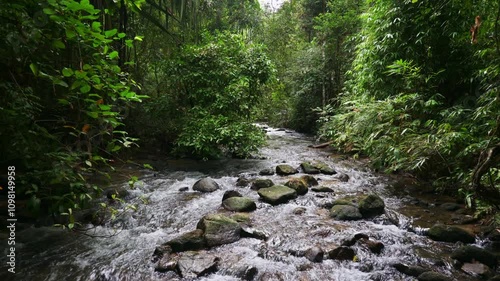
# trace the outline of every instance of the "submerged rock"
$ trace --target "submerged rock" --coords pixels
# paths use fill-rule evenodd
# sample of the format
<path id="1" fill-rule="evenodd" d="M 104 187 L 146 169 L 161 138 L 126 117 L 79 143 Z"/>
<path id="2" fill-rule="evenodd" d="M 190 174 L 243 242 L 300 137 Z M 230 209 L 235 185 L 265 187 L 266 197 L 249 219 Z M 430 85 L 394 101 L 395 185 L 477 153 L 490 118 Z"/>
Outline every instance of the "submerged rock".
<path id="1" fill-rule="evenodd" d="M 220 258 L 205 252 L 185 252 L 179 259 L 177 263 L 178 270 L 183 278 L 194 278 L 204 276 L 216 272 Z"/>
<path id="2" fill-rule="evenodd" d="M 250 184 L 250 180 L 244 177 L 239 177 L 236 182 L 236 186 L 240 187 L 244 187 Z"/>
<path id="3" fill-rule="evenodd" d="M 276 166 L 276 172 L 278 175 L 282 175 L 282 176 L 286 175 L 290 175 L 298 173 L 297 169 L 296 169 L 289 165 L 283 164 Z"/>
<path id="4" fill-rule="evenodd" d="M 230 197 L 222 202 L 222 206 L 227 210 L 231 211 L 244 212 L 248 212 L 256 210 L 256 204 L 252 199 L 245 197 Z"/>
<path id="5" fill-rule="evenodd" d="M 322 262 L 324 257 L 324 253 L 323 249 L 317 246 L 312 247 L 305 251 L 305 257 L 312 262 Z"/>
<path id="6" fill-rule="evenodd" d="M 452 279 L 443 274 L 431 271 L 428 271 L 423 273 L 417 277 L 418 281 L 452 281 Z"/>
<path id="7" fill-rule="evenodd" d="M 312 187 L 311 190 L 315 192 L 333 192 L 335 191 L 331 188 L 323 186 L 318 186 L 320 187 Z"/>
<path id="8" fill-rule="evenodd" d="M 193 186 L 193 190 L 203 192 L 213 192 L 219 189 L 219 187 L 218 183 L 214 180 L 210 178 L 205 178 L 198 180 Z"/>
<path id="9" fill-rule="evenodd" d="M 461 247 L 454 251 L 451 255 L 452 258 L 457 260 L 463 263 L 477 261 L 483 263 L 491 268 L 495 268 L 497 264 L 497 256 L 490 252 L 484 249 L 474 246 L 467 245 Z"/>
<path id="10" fill-rule="evenodd" d="M 351 248 L 344 246 L 340 246 L 328 252 L 328 256 L 330 259 L 343 260 L 348 260 L 352 261 L 354 259 L 355 255 L 355 251 Z"/>
<path id="11" fill-rule="evenodd" d="M 431 227 L 428 231 L 428 236 L 432 239 L 436 241 L 450 242 L 454 243 L 459 241 L 465 243 L 472 243 L 476 240 L 474 236 L 468 232 L 458 227 L 454 226 L 449 226 L 438 224 Z"/>
<path id="12" fill-rule="evenodd" d="M 349 205 L 334 205 L 330 210 L 330 216 L 338 220 L 358 220 L 362 219 L 362 215 L 357 207 Z"/>
<path id="13" fill-rule="evenodd" d="M 269 179 L 256 179 L 252 184 L 251 189 L 256 190 L 260 190 L 258 189 L 270 187 L 274 185 L 273 181 Z"/>
<path id="14" fill-rule="evenodd" d="M 379 196 L 374 194 L 370 194 L 359 201 L 359 210 L 363 216 L 364 217 L 370 217 L 382 214 L 384 213 L 385 206 L 384 202 Z"/>
<path id="15" fill-rule="evenodd" d="M 197 228 L 196 230 L 182 234 L 179 236 L 165 243 L 164 245 L 170 246 L 173 252 L 179 252 L 193 250 L 198 250 L 202 249 L 206 246 L 204 237 L 203 236 L 203 231 Z"/>
<path id="16" fill-rule="evenodd" d="M 348 182 L 350 178 L 347 174 L 343 173 L 340 174 L 335 177 L 340 181 L 343 182 Z"/>
<path id="17" fill-rule="evenodd" d="M 197 229 L 203 230 L 203 237 L 205 238 L 206 244 L 209 247 L 232 243 L 240 239 L 241 227 L 238 222 L 224 215 L 220 214 L 210 214 L 203 217 L 197 224 Z"/>
<path id="18" fill-rule="evenodd" d="M 410 276 L 417 277 L 426 272 L 430 271 L 431 270 L 418 266 L 409 266 L 404 264 L 398 263 L 399 264 L 394 264 L 393 267 L 397 270 L 402 273 Z"/>
<path id="19" fill-rule="evenodd" d="M 259 190 L 258 191 L 259 196 L 263 199 L 262 200 L 273 205 L 275 205 L 288 202 L 290 200 L 296 198 L 297 194 L 297 192 L 293 189 L 285 186 L 279 185 L 274 185 L 274 186 L 267 188 L 263 188 Z"/>
<path id="20" fill-rule="evenodd" d="M 259 175 L 264 176 L 269 176 L 274 175 L 275 171 L 274 173 L 274 169 L 270 168 L 268 168 L 261 170 L 259 173 Z"/>
<path id="21" fill-rule="evenodd" d="M 308 188 L 306 184 L 300 179 L 296 178 L 292 179 L 289 180 L 289 181 L 285 183 L 285 186 L 289 187 L 293 189 L 297 192 L 298 195 L 303 195 L 307 193 L 308 192 Z"/>

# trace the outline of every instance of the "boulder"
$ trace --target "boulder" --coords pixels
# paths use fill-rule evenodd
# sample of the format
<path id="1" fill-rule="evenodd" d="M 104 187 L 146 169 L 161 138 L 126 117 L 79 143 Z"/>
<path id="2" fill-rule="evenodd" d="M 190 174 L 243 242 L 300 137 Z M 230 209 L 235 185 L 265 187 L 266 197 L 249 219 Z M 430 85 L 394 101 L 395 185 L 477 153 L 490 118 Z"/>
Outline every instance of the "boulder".
<path id="1" fill-rule="evenodd" d="M 193 186 L 193 190 L 203 192 L 213 192 L 219 189 L 219 187 L 218 183 L 214 180 L 210 178 L 205 178 L 198 180 Z"/>
<path id="2" fill-rule="evenodd" d="M 252 238 L 261 240 L 265 240 L 264 241 L 268 239 L 269 235 L 263 231 L 247 226 L 243 225 L 242 227 L 241 236 L 242 237 Z"/>
<path id="3" fill-rule="evenodd" d="M 259 269 L 254 266 L 243 266 L 236 269 L 235 276 L 240 279 L 238 280 L 250 281 L 255 280 L 255 278 L 257 275 L 259 271 L 257 270 Z"/>
<path id="4" fill-rule="evenodd" d="M 439 207 L 442 209 L 453 212 L 454 211 L 455 211 L 461 208 L 461 206 L 459 204 L 455 203 L 443 203 L 445 204 L 441 204 Z"/>
<path id="5" fill-rule="evenodd" d="M 225 199 L 222 203 L 222 205 L 226 210 L 240 212 L 248 212 L 253 211 L 257 208 L 255 203 L 252 199 L 245 197 L 231 197 L 227 199 Z"/>
<path id="6" fill-rule="evenodd" d="M 357 241 L 361 239 L 365 239 L 368 240 L 369 238 L 369 236 L 363 233 L 358 233 L 354 235 L 354 237 L 349 240 L 344 241 L 341 245 L 344 246 L 351 246 L 355 245 Z"/>
<path id="7" fill-rule="evenodd" d="M 229 198 L 234 197 L 242 197 L 241 193 L 237 191 L 233 190 L 229 190 L 225 192 L 223 196 L 222 201 L 223 201 Z"/>
<path id="8" fill-rule="evenodd" d="M 274 186 L 267 188 L 263 188 L 257 191 L 262 200 L 273 205 L 275 205 L 288 202 L 290 200 L 296 198 L 297 194 L 297 192 L 293 189 L 285 186 L 279 185 L 274 185 Z"/>
<path id="9" fill-rule="evenodd" d="M 244 187 L 250 184 L 250 180 L 244 177 L 239 177 L 236 182 L 236 186 L 240 187 Z"/>
<path id="10" fill-rule="evenodd" d="M 394 264 L 393 267 L 397 270 L 402 273 L 413 277 L 417 277 L 421 275 L 421 274 L 431 270 L 418 266 L 409 266 L 404 264 L 398 263 L 399 264 Z"/>
<path id="11" fill-rule="evenodd" d="M 260 190 L 258 189 L 270 187 L 274 185 L 273 181 L 269 179 L 256 179 L 252 184 L 251 189 L 256 190 Z"/>
<path id="12" fill-rule="evenodd" d="M 220 214 L 210 214 L 205 216 L 199 221 L 197 225 L 197 229 L 200 229 L 204 232 L 203 237 L 205 238 L 206 244 L 209 247 L 232 243 L 240 239 L 241 227 L 239 223 L 232 219 L 224 215 Z"/>
<path id="13" fill-rule="evenodd" d="M 306 212 L 307 209 L 304 207 L 298 207 L 296 208 L 291 212 L 296 215 L 301 215 Z"/>
<path id="14" fill-rule="evenodd" d="M 213 273 L 217 271 L 218 264 L 220 260 L 219 258 L 215 256 L 205 252 L 185 252 L 179 259 L 177 263 L 177 267 L 179 272 L 183 278 L 189 279 L 204 276 Z"/>
<path id="15" fill-rule="evenodd" d="M 311 190 L 315 192 L 333 192 L 335 191 L 331 188 L 323 186 L 318 186 L 320 187 L 312 187 Z"/>
<path id="16" fill-rule="evenodd" d="M 274 173 L 274 169 L 270 168 L 268 168 L 261 170 L 259 173 L 259 175 L 264 176 L 269 176 L 274 175 L 275 171 Z"/>
<path id="17" fill-rule="evenodd" d="M 319 174 L 320 172 L 321 171 L 309 162 L 304 162 L 300 164 L 300 165 L 304 173 L 309 174 Z"/>
<path id="18" fill-rule="evenodd" d="M 454 251 L 451 255 L 452 258 L 457 260 L 463 263 L 475 261 L 485 264 L 491 268 L 495 268 L 497 264 L 497 256 L 490 252 L 484 249 L 474 246 L 467 245 L 461 247 Z"/>
<path id="19" fill-rule="evenodd" d="M 428 231 L 427 235 L 432 239 L 436 241 L 450 242 L 454 243 L 460 241 L 464 243 L 472 243 L 476 240 L 474 236 L 468 232 L 458 227 L 454 226 L 450 226 L 438 224 L 431 227 Z"/>
<path id="20" fill-rule="evenodd" d="M 163 244 L 164 245 L 169 246 L 172 250 L 172 252 L 178 252 L 203 249 L 206 246 L 204 237 L 203 236 L 203 231 L 197 228 L 196 230 L 182 234 L 179 236 Z"/>
<path id="21" fill-rule="evenodd" d="M 318 182 L 313 176 L 309 175 L 305 175 L 300 178 L 308 187 L 317 186 L 318 184 Z"/>
<path id="22" fill-rule="evenodd" d="M 417 279 L 419 281 L 452 281 L 452 279 L 443 274 L 431 271 L 427 271 L 418 276 Z"/>
<path id="23" fill-rule="evenodd" d="M 297 192 L 297 195 L 303 195 L 307 193 L 308 191 L 308 187 L 302 180 L 297 178 L 292 178 L 294 179 L 290 179 L 287 183 L 286 181 L 285 186 L 289 187 L 293 189 Z"/>
<path id="24" fill-rule="evenodd" d="M 297 169 L 296 169 L 289 165 L 283 164 L 276 166 L 276 172 L 277 174 L 282 176 L 295 174 L 298 173 Z"/>
<path id="25" fill-rule="evenodd" d="M 363 216 L 364 217 L 370 217 L 382 214 L 384 213 L 385 206 L 384 202 L 379 196 L 374 194 L 370 194 L 359 201 L 359 210 Z"/>
<path id="26" fill-rule="evenodd" d="M 305 253 L 305 257 L 312 262 L 322 262 L 324 257 L 324 251 L 320 247 L 316 246 L 313 247 L 308 249 Z"/>
<path id="27" fill-rule="evenodd" d="M 155 271 L 161 272 L 174 271 L 177 267 L 177 261 L 171 258 L 170 254 L 164 254 L 158 262 L 155 268 Z"/>
<path id="28" fill-rule="evenodd" d="M 348 247 L 344 246 L 340 246 L 328 252 L 328 256 L 330 259 L 343 260 L 348 260 L 352 261 L 356 255 L 354 250 Z"/>
<path id="29" fill-rule="evenodd" d="M 334 205 L 330 210 L 330 216 L 338 220 L 358 220 L 362 219 L 362 215 L 357 207 L 349 205 Z"/>
<path id="30" fill-rule="evenodd" d="M 364 247 L 371 251 L 372 253 L 377 254 L 377 255 L 381 253 L 385 246 L 384 245 L 382 242 L 366 239 L 361 239 L 357 242 L 359 243 Z"/>

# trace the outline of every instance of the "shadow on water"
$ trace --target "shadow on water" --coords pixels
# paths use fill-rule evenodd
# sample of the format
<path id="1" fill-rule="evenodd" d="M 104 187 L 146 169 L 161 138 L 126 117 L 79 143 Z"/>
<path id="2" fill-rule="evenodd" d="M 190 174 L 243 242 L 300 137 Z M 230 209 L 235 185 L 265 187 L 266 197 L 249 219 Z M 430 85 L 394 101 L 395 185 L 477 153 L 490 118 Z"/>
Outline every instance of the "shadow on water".
<path id="1" fill-rule="evenodd" d="M 226 212 L 220 206 L 222 197 L 225 191 L 234 189 L 257 202 L 257 210 L 249 214 L 248 224 L 268 235 L 267 241 L 245 238 L 233 243 L 208 249 L 206 253 L 220 258 L 218 271 L 195 280 L 241 280 L 238 276 L 243 268 L 255 268 L 254 280 L 416 280 L 393 269 L 393 263 L 404 263 L 428 267 L 459 280 L 475 280 L 452 268 L 449 254 L 457 245 L 432 241 L 421 233 L 435 220 L 450 221 L 451 215 L 446 211 L 441 210 L 431 198 L 415 200 L 407 194 L 396 191 L 394 180 L 371 172 L 362 162 L 333 156 L 329 150 L 308 148 L 313 140 L 294 132 L 268 128 L 268 145 L 260 150 L 258 158 L 249 160 L 231 159 L 204 162 L 189 160 L 166 160 L 162 169 L 155 173 L 144 171 L 125 200 L 126 204 L 143 202 L 137 205 L 137 210 L 124 212 L 115 222 L 96 227 L 91 234 L 98 235 L 115 234 L 109 238 L 92 238 L 79 234 L 69 234 L 51 227 L 29 228 L 17 234 L 17 280 L 182 280 L 172 274 L 157 273 L 151 260 L 152 254 L 157 246 L 183 233 L 193 230 L 201 217 L 209 213 Z M 297 167 L 304 161 L 320 160 L 349 177 L 347 182 L 340 181 L 336 175 L 315 174 L 320 185 L 332 188 L 334 193 L 316 193 L 311 191 L 285 204 L 273 206 L 260 201 L 256 192 L 248 187 L 236 187 L 237 178 L 243 176 L 249 179 L 264 177 L 281 184 L 291 178 L 276 175 L 258 176 L 259 171 L 284 163 Z M 387 213 L 371 220 L 349 221 L 340 221 L 330 218 L 328 209 L 323 206 L 343 196 L 375 192 L 384 198 Z M 320 263 L 313 263 L 299 254 L 314 246 L 331 250 L 358 233 L 367 234 L 371 239 L 382 242 L 385 247 L 379 255 L 358 244 L 353 246 L 356 256 L 354 261 L 326 259 Z M 192 190 L 193 183 L 206 176 L 214 178 L 221 187 L 213 193 L 199 193 Z M 1 281 L 8 277 L 3 270 L 0 274 Z"/>

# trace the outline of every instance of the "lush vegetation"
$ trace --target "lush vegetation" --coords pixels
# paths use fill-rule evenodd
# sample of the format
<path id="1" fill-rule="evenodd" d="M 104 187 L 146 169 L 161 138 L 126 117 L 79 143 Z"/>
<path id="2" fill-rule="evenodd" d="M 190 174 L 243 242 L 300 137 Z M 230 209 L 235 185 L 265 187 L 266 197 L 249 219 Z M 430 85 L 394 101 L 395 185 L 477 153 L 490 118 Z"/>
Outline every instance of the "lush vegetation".
<path id="1" fill-rule="evenodd" d="M 500 172 L 500 5 L 499 1 L 361 0 L 294 0 L 286 2 L 275 14 L 261 10 L 256 0 L 173 0 L 137 0 L 133 1 L 81 0 L 20 1 L 4 4 L 0 14 L 0 29 L 4 39 L 1 44 L 0 103 L 0 167 L 16 166 L 20 176 L 18 194 L 28 197 L 32 211 L 49 214 L 66 213 L 87 206 L 102 189 L 95 181 L 97 175 L 110 176 L 110 161 L 118 161 L 127 147 L 164 152 L 169 157 L 191 157 L 206 159 L 231 156 L 248 158 L 264 141 L 264 135 L 251 123 L 260 121 L 318 135 L 342 152 L 369 156 L 375 168 L 393 173 L 407 171 L 433 182 L 436 188 L 456 192 L 469 204 L 490 211 L 499 206 Z"/>

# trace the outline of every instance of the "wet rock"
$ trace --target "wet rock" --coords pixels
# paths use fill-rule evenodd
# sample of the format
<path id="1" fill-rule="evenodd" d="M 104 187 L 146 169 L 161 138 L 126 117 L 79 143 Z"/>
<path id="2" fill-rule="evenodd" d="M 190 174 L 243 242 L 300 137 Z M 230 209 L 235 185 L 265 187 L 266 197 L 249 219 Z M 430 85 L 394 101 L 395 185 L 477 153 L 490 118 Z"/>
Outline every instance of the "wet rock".
<path id="1" fill-rule="evenodd" d="M 307 193 L 308 192 L 308 188 L 306 184 L 300 179 L 296 178 L 292 178 L 294 179 L 291 179 L 287 182 L 284 185 L 293 189 L 296 191 L 297 195 L 303 195 Z"/>
<path id="2" fill-rule="evenodd" d="M 304 207 L 298 207 L 293 210 L 293 214 L 297 215 L 301 215 L 302 214 L 306 212 L 304 211 L 308 210 Z"/>
<path id="3" fill-rule="evenodd" d="M 166 254 L 159 260 L 155 268 L 155 271 L 162 272 L 172 271 L 176 270 L 177 266 L 177 261 L 173 259 L 170 258 L 172 257 L 168 254 Z"/>
<path id="4" fill-rule="evenodd" d="M 158 262 L 162 257 L 166 255 L 169 256 L 173 252 L 171 247 L 167 245 L 163 244 L 155 248 L 155 250 L 153 254 L 152 262 Z"/>
<path id="5" fill-rule="evenodd" d="M 318 186 L 320 187 L 312 187 L 311 190 L 315 192 L 333 192 L 335 191 L 331 188 L 323 186 Z"/>
<path id="6" fill-rule="evenodd" d="M 349 205 L 334 205 L 330 210 L 330 217 L 334 218 L 338 220 L 358 220 L 362 219 L 362 215 L 357 207 Z"/>
<path id="7" fill-rule="evenodd" d="M 181 192 L 188 191 L 189 189 L 189 187 L 181 187 L 181 189 L 180 187 L 178 191 Z"/>
<path id="8" fill-rule="evenodd" d="M 244 212 L 249 212 L 253 211 L 257 208 L 255 203 L 252 199 L 245 197 L 230 197 L 222 202 L 222 206 L 227 210 L 231 211 Z"/>
<path id="9" fill-rule="evenodd" d="M 340 181 L 343 182 L 348 182 L 350 178 L 347 174 L 343 173 L 340 174 L 335 177 Z"/>
<path id="10" fill-rule="evenodd" d="M 311 248 L 305 251 L 305 257 L 312 262 L 322 262 L 324 257 L 324 250 L 317 246 L 315 246 Z"/>
<path id="11" fill-rule="evenodd" d="M 236 182 L 236 186 L 240 187 L 244 187 L 250 184 L 250 180 L 244 177 L 239 177 Z"/>
<path id="12" fill-rule="evenodd" d="M 431 271 L 428 271 L 423 273 L 417 277 L 418 281 L 451 281 L 454 280 L 450 278 L 443 274 Z"/>
<path id="13" fill-rule="evenodd" d="M 355 251 L 352 249 L 348 247 L 344 246 L 340 246 L 328 252 L 328 256 L 330 259 L 343 260 L 348 260 L 352 261 L 354 259 L 355 255 Z"/>
<path id="14" fill-rule="evenodd" d="M 309 175 L 305 175 L 300 178 L 308 187 L 317 186 L 318 184 L 318 182 L 313 176 Z"/>
<path id="15" fill-rule="evenodd" d="M 298 173 L 297 169 L 296 169 L 289 165 L 283 164 L 276 166 L 276 172 L 277 174 L 282 176 L 286 175 L 290 175 Z"/>
<path id="16" fill-rule="evenodd" d="M 263 231 L 255 229 L 251 227 L 243 225 L 242 227 L 241 236 L 242 237 L 250 238 L 254 238 L 260 240 L 264 240 L 264 241 L 268 239 L 269 235 Z"/>
<path id="17" fill-rule="evenodd" d="M 258 273 L 258 269 L 256 267 L 252 266 L 246 266 L 244 267 L 238 268 L 235 274 L 235 276 L 241 280 L 250 281 L 254 280 Z"/>
<path id="18" fill-rule="evenodd" d="M 457 210 L 461 208 L 461 206 L 459 204 L 455 203 L 444 203 L 439 206 L 440 208 L 448 211 L 452 211 L 452 212 Z"/>
<path id="19" fill-rule="evenodd" d="M 487 280 L 489 281 L 500 281 L 500 275 L 497 275 L 493 277 L 489 279 Z"/>
<path id="20" fill-rule="evenodd" d="M 486 265 L 491 268 L 495 268 L 497 264 L 497 256 L 490 252 L 484 249 L 474 246 L 467 245 L 461 247 L 453 252 L 451 255 L 452 258 L 464 263 L 468 262 L 477 261 Z"/>
<path id="21" fill-rule="evenodd" d="M 272 272 L 274 273 L 269 272 L 265 272 L 259 277 L 258 281 L 282 281 L 286 280 L 283 276 L 283 274 L 279 272 Z"/>
<path id="22" fill-rule="evenodd" d="M 365 247 L 373 253 L 378 255 L 379 254 L 381 253 L 385 246 L 384 245 L 382 242 L 366 239 L 361 239 L 357 242 L 359 243 Z"/>
<path id="23" fill-rule="evenodd" d="M 359 210 L 363 216 L 364 217 L 370 217 L 382 214 L 384 213 L 385 206 L 384 202 L 379 196 L 374 194 L 370 194 L 359 201 Z"/>
<path id="24" fill-rule="evenodd" d="M 204 237 L 203 236 L 203 231 L 197 228 L 196 230 L 182 234 L 179 236 L 167 242 L 163 245 L 169 246 L 173 252 L 178 252 L 203 249 L 206 246 Z"/>
<path id="25" fill-rule="evenodd" d="M 186 252 L 178 259 L 177 265 L 179 272 L 183 278 L 194 278 L 204 276 L 217 271 L 218 264 L 220 260 L 219 258 L 215 256 L 205 252 Z"/>
<path id="26" fill-rule="evenodd" d="M 130 194 L 126 187 L 113 187 L 115 188 L 111 188 L 106 191 L 106 197 L 109 199 L 119 198 L 123 198 Z"/>
<path id="27" fill-rule="evenodd" d="M 454 226 L 449 226 L 438 224 L 431 227 L 428 231 L 427 235 L 432 239 L 436 241 L 450 242 L 454 243 L 460 241 L 464 243 L 472 243 L 476 240 L 474 236 L 468 232 L 458 227 Z"/>
<path id="28" fill-rule="evenodd" d="M 261 170 L 259 173 L 259 175 L 264 176 L 270 176 L 275 174 L 273 173 L 275 173 L 273 168 L 268 168 Z"/>
<path id="29" fill-rule="evenodd" d="M 335 170 L 325 163 L 323 162 L 317 162 L 313 165 L 318 169 L 319 169 L 321 173 L 328 175 L 333 175 L 337 173 Z"/>
<path id="30" fill-rule="evenodd" d="M 243 223 L 248 223 L 250 220 L 250 215 L 247 213 L 235 213 L 231 215 L 230 218 L 238 222 Z"/>
<path id="31" fill-rule="evenodd" d="M 397 270 L 402 273 L 410 276 L 417 277 L 426 272 L 430 271 L 431 270 L 418 266 L 410 266 L 400 263 L 396 264 L 394 264 L 393 267 Z"/>
<path id="32" fill-rule="evenodd" d="M 451 220 L 456 224 L 463 225 L 468 224 L 472 224 L 478 222 L 479 219 L 469 215 L 454 215 Z"/>
<path id="33" fill-rule="evenodd" d="M 204 231 L 203 237 L 205 238 L 206 243 L 209 247 L 232 243 L 240 239 L 241 227 L 238 222 L 224 215 L 220 214 L 210 214 L 205 216 L 199 221 L 196 228 Z"/>
<path id="34" fill-rule="evenodd" d="M 225 192 L 223 196 L 222 201 L 224 201 L 229 198 L 234 197 L 242 197 L 241 193 L 237 191 L 233 190 L 229 190 Z"/>
<path id="35" fill-rule="evenodd" d="M 258 189 L 270 187 L 274 185 L 273 181 L 269 179 L 256 179 L 252 184 L 251 189 L 256 190 L 260 190 Z"/>
<path id="36" fill-rule="evenodd" d="M 496 228 L 497 229 L 494 229 L 487 234 L 487 238 L 491 241 L 500 241 L 500 229 Z"/>
<path id="37" fill-rule="evenodd" d="M 342 246 L 351 246 L 355 245 L 356 242 L 361 239 L 369 239 L 369 236 L 363 233 L 358 233 L 354 235 L 354 237 L 349 240 L 344 241 L 342 244 Z"/>
<path id="38" fill-rule="evenodd" d="M 219 189 L 219 187 L 218 183 L 214 180 L 210 178 L 205 178 L 198 180 L 193 186 L 193 190 L 203 192 L 213 192 Z"/>
<path id="39" fill-rule="evenodd" d="M 493 273 L 489 267 L 481 263 L 464 263 L 460 269 L 470 275 L 478 277 L 482 277 L 482 279 L 484 279 L 493 275 Z"/>
<path id="40" fill-rule="evenodd" d="M 320 172 L 320 170 L 309 162 L 304 162 L 300 164 L 300 165 L 304 173 L 309 174 L 319 174 Z"/>
<path id="41" fill-rule="evenodd" d="M 297 192 L 293 189 L 285 186 L 279 185 L 274 185 L 274 186 L 267 188 L 263 188 L 259 190 L 258 191 L 259 196 L 263 199 L 262 200 L 273 205 L 275 205 L 288 202 L 290 200 L 296 198 L 297 194 Z"/>

